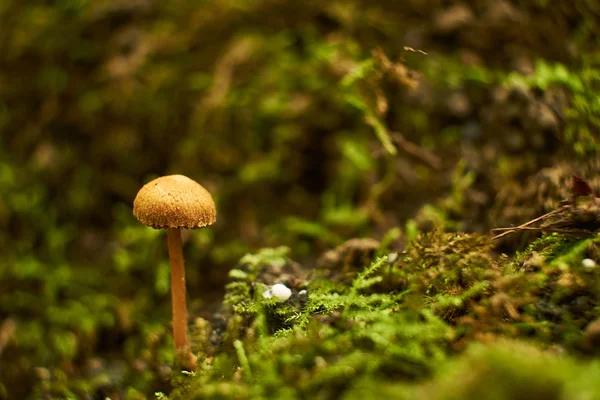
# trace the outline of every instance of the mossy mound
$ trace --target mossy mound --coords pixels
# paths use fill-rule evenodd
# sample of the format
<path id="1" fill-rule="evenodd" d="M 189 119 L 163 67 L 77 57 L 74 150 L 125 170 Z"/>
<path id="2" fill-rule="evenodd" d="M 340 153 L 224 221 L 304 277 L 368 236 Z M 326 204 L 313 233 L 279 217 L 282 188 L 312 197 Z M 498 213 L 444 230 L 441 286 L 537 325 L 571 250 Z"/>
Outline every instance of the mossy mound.
<path id="1" fill-rule="evenodd" d="M 593 391 L 597 384 L 591 372 L 600 369 L 599 361 L 575 361 L 590 356 L 598 350 L 586 337 L 585 328 L 600 317 L 600 268 L 582 260 L 598 256 L 599 237 L 574 239 L 555 235 L 545 236 L 531 245 L 528 250 L 513 257 L 494 255 L 489 237 L 473 234 L 445 233 L 437 230 L 420 237 L 399 254 L 382 248 L 370 264 L 359 270 L 323 278 L 323 271 L 313 271 L 310 276 L 302 274 L 303 269 L 286 258 L 286 248 L 266 249 L 244 258 L 239 268 L 230 272 L 233 282 L 228 285 L 224 311 L 218 319 L 227 323 L 219 329 L 210 329 L 205 321 L 204 341 L 200 346 L 204 358 L 193 375 L 177 377 L 170 399 L 221 398 L 376 398 L 380 396 L 398 398 L 478 398 L 503 399 L 526 398 L 573 398 Z M 276 282 L 278 272 L 292 289 L 292 296 L 285 301 L 263 296 L 269 285 Z M 301 279 L 289 279 L 293 269 Z M 264 276 L 271 277 L 267 285 L 263 280 Z"/>

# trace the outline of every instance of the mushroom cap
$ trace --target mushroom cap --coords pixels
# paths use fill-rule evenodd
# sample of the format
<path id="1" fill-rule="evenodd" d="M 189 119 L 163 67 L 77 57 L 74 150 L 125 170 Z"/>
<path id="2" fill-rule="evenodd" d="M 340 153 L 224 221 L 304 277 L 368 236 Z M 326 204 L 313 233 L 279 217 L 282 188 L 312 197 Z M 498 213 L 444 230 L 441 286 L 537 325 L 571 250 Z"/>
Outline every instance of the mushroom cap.
<path id="1" fill-rule="evenodd" d="M 135 196 L 133 207 L 133 215 L 143 224 L 157 229 L 168 228 L 184 228 L 188 229 L 201 228 L 213 224 L 216 220 L 216 208 L 211 194 L 203 187 L 192 179 L 182 175 L 170 175 L 157 178 L 144 185 Z"/>

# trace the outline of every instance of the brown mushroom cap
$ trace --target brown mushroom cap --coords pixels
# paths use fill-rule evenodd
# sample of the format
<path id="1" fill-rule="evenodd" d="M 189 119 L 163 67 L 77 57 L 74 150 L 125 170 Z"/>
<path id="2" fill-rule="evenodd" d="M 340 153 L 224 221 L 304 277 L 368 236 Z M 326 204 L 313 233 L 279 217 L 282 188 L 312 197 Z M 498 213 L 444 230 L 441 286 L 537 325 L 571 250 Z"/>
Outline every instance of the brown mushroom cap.
<path id="1" fill-rule="evenodd" d="M 133 214 L 143 224 L 157 229 L 166 228 L 182 228 L 191 229 L 204 227 L 213 224 L 216 219 L 216 208 L 211 194 L 203 187 L 192 179 L 182 175 L 169 175 L 152 180 L 141 188 L 134 201 Z"/>

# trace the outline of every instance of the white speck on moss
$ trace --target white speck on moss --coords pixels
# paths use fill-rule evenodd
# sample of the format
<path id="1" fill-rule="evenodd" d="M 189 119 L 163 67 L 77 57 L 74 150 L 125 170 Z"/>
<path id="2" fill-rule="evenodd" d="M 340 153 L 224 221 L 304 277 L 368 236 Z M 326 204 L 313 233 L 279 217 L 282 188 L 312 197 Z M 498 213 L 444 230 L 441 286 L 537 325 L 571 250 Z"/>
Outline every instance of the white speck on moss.
<path id="1" fill-rule="evenodd" d="M 272 295 L 281 301 L 285 301 L 289 299 L 291 297 L 292 291 L 286 286 L 282 284 L 276 284 L 272 286 L 271 291 Z"/>
<path id="2" fill-rule="evenodd" d="M 395 252 L 392 252 L 387 255 L 387 261 L 389 264 L 393 264 L 397 261 L 399 257 L 399 253 Z"/>
<path id="3" fill-rule="evenodd" d="M 268 299 L 274 297 L 281 301 L 285 301 L 289 299 L 292 295 L 292 291 L 288 287 L 283 284 L 276 284 L 271 287 L 267 289 L 263 292 L 263 298 Z"/>
<path id="4" fill-rule="evenodd" d="M 587 258 L 582 260 L 582 264 L 585 270 L 591 271 L 592 270 L 597 266 L 596 262 L 594 260 Z"/>

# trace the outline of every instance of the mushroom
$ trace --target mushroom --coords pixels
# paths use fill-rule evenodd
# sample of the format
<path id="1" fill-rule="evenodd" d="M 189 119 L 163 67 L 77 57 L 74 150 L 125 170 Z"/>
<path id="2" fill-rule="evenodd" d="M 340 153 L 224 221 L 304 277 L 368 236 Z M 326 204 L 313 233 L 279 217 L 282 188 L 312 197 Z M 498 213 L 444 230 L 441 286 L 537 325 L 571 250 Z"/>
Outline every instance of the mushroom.
<path id="1" fill-rule="evenodd" d="M 156 229 L 167 229 L 168 244 L 171 272 L 171 284 L 174 342 L 177 355 L 182 365 L 191 370 L 195 369 L 196 356 L 191 352 L 188 338 L 185 275 L 181 235 L 181 228 L 191 229 L 200 228 L 213 224 L 216 219 L 216 208 L 211 194 L 203 187 L 192 179 L 182 175 L 170 175 L 157 178 L 143 186 L 136 195 L 133 206 L 133 214 L 141 223 Z"/>

